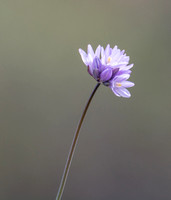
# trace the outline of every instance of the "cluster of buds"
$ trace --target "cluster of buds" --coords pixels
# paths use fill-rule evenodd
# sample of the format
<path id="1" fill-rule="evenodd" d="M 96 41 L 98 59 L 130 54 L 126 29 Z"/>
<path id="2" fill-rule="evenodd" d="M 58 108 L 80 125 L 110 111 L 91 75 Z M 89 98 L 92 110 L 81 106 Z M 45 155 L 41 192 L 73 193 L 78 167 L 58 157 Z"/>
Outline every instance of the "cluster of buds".
<path id="1" fill-rule="evenodd" d="M 79 49 L 79 52 L 84 63 L 87 67 L 88 72 L 97 82 L 101 83 L 106 86 L 111 88 L 115 95 L 122 97 L 128 98 L 131 96 L 130 92 L 125 88 L 128 88 L 134 86 L 134 83 L 127 80 L 130 78 L 131 70 L 129 70 L 133 67 L 133 63 L 129 65 L 129 56 L 126 55 L 124 50 L 121 51 L 116 45 L 113 49 L 109 46 L 109 43 L 105 49 L 99 45 L 95 51 L 95 53 L 93 50 L 90 44 L 89 46 L 88 44 L 87 53 L 81 49 Z"/>

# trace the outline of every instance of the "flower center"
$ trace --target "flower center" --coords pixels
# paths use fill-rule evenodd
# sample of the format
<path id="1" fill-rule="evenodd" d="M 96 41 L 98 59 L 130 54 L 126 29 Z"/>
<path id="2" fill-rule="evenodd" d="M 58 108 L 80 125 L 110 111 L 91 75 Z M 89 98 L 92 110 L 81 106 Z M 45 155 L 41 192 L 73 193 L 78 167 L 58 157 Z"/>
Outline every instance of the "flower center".
<path id="1" fill-rule="evenodd" d="M 110 55 L 107 59 L 107 63 L 110 63 L 111 62 L 111 58 Z"/>
<path id="2" fill-rule="evenodd" d="M 116 85 L 117 87 L 121 87 L 122 85 L 122 84 L 117 82 Z"/>

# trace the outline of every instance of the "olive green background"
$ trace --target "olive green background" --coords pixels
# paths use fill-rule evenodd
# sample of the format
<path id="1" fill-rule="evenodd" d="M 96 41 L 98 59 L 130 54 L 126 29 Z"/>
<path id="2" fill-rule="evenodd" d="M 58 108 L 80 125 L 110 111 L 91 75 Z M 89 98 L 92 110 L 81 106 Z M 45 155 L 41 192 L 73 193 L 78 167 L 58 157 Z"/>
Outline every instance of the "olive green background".
<path id="1" fill-rule="evenodd" d="M 112 47 L 117 44 L 120 49 L 125 49 L 127 54 L 131 57 L 130 63 L 134 63 L 130 80 L 135 82 L 135 87 L 130 89 L 132 95 L 131 99 L 117 98 L 110 89 L 104 86 L 100 86 L 87 113 L 81 132 L 63 197 L 64 200 L 171 200 L 171 75 L 171 11 L 171 0 L 165 0 L 68 0 L 0 0 L 0 200 L 54 200 L 56 195 L 71 142 L 79 119 L 84 106 L 96 83 L 94 79 L 88 74 L 78 52 L 79 47 L 85 50 L 90 43 L 95 49 L 100 43 L 103 47 L 109 43 Z"/>

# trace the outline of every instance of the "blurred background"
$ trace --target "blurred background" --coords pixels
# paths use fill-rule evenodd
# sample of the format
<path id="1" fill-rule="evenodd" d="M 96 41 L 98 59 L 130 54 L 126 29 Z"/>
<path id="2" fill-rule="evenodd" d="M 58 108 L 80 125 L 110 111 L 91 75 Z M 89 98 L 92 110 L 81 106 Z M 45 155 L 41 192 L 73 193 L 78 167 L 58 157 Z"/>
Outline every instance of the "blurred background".
<path id="1" fill-rule="evenodd" d="M 76 0 L 65 1 L 59 0 L 54 1 L 38 0 L 0 0 L 0 200 L 54 200 L 56 196 L 66 159 L 79 118 L 88 98 L 96 83 L 94 79 L 88 74 L 78 52 L 79 47 L 86 50 L 89 43 L 95 48 L 100 44 L 105 47 L 108 43 L 112 46 L 117 45 L 120 49 L 124 49 L 131 59 L 130 63 L 134 63 L 130 80 L 136 84 L 130 91 L 132 95 L 131 99 L 117 98 L 108 87 L 101 86 L 98 90 L 86 116 L 81 132 L 79 140 L 63 196 L 63 200 L 153 200 L 171 200 L 171 91 L 170 87 L 171 81 L 170 47 L 171 43 L 171 0 L 88 0 L 84 1 Z"/>

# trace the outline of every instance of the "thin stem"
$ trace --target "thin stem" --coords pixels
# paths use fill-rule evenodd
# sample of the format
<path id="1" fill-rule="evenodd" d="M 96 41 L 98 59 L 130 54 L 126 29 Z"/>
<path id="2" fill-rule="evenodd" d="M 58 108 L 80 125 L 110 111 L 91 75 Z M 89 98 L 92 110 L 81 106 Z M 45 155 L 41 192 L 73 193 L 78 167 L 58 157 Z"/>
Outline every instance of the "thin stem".
<path id="1" fill-rule="evenodd" d="M 69 170 L 72 160 L 76 146 L 78 140 L 79 134 L 80 129 L 82 124 L 87 111 L 93 97 L 96 91 L 100 85 L 100 83 L 97 83 L 97 84 L 94 89 L 91 95 L 90 96 L 88 101 L 85 107 L 80 120 L 74 136 L 72 144 L 68 156 L 64 170 L 63 175 L 61 180 L 60 185 L 56 199 L 57 200 L 61 200 L 61 199 L 65 185 L 67 178 Z"/>

